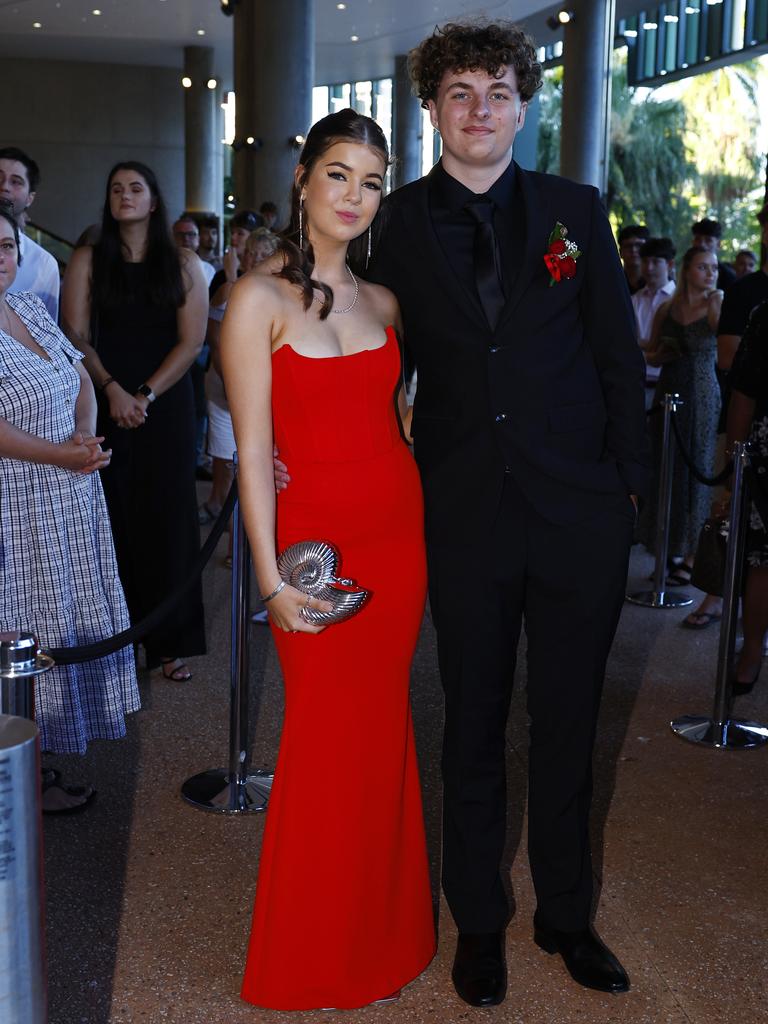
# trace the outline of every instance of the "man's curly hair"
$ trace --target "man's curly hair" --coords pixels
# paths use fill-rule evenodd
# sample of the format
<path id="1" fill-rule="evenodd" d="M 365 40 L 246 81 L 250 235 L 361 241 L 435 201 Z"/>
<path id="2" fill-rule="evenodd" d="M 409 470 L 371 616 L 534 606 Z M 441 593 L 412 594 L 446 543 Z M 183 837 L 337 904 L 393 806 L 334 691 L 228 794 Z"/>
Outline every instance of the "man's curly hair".
<path id="1" fill-rule="evenodd" d="M 446 71 L 483 71 L 493 77 L 500 77 L 506 67 L 514 68 L 522 101 L 529 101 L 542 84 L 542 71 L 532 39 L 518 26 L 508 20 L 494 23 L 451 23 L 436 27 L 434 33 L 409 52 L 408 67 L 414 90 L 424 108 L 437 97 L 438 88 Z"/>

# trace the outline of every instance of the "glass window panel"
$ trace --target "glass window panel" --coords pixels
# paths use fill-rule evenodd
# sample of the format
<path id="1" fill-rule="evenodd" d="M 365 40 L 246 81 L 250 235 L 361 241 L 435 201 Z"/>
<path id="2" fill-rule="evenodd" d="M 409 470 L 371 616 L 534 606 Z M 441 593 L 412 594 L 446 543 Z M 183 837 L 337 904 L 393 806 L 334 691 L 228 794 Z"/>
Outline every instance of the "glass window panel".
<path id="1" fill-rule="evenodd" d="M 354 83 L 354 108 L 357 112 L 366 116 L 371 116 L 372 112 L 372 81 L 364 81 Z"/>
<path id="2" fill-rule="evenodd" d="M 325 86 L 320 86 L 313 89 L 312 100 L 312 125 L 330 113 L 329 87 Z"/>

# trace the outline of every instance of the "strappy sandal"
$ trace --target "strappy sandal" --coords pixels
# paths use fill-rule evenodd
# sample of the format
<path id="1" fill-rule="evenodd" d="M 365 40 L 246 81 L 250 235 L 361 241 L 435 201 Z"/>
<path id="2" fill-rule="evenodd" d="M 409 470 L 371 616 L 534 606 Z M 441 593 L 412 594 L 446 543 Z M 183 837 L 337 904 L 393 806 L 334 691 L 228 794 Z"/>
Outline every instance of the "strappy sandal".
<path id="1" fill-rule="evenodd" d="M 180 657 L 174 658 L 161 658 L 161 670 L 164 680 L 180 682 L 192 680 L 192 673 Z M 169 666 L 176 666 L 168 671 L 167 670 Z"/>

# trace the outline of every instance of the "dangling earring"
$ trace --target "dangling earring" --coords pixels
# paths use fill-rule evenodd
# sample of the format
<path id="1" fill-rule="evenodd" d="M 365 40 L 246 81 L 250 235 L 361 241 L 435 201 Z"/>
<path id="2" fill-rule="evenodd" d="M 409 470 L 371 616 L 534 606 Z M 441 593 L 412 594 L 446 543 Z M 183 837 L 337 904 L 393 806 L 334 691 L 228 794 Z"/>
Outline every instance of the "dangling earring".
<path id="1" fill-rule="evenodd" d="M 371 256 L 372 248 L 372 234 L 371 225 L 369 225 L 368 232 L 367 250 L 366 259 L 366 270 L 368 267 L 369 261 Z"/>
<path id="2" fill-rule="evenodd" d="M 300 197 L 299 216 L 299 248 L 303 251 L 303 197 L 304 196 Z"/>

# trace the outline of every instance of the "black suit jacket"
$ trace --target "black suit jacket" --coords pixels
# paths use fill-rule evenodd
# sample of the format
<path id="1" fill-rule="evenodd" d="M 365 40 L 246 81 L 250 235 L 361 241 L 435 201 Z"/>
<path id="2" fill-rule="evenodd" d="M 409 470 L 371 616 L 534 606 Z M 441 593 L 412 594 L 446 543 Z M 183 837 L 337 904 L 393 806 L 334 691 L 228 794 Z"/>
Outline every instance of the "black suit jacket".
<path id="1" fill-rule="evenodd" d="M 406 341 L 417 366 L 418 382 L 413 421 L 414 445 L 425 491 L 427 538 L 434 542 L 481 539 L 496 515 L 505 472 L 510 472 L 536 511 L 554 523 L 575 523 L 591 517 L 602 502 L 633 493 L 643 496 L 649 483 L 644 407 L 644 362 L 638 347 L 633 310 L 612 234 L 595 188 L 516 168 L 526 228 L 521 266 L 496 329 L 490 329 L 471 283 L 458 280 L 437 241 L 429 213 L 429 176 L 402 187 L 386 199 L 384 229 L 368 276 L 393 290 L 402 308 Z M 549 236 L 558 220 L 581 250 L 575 278 L 549 286 L 550 276 L 544 262 Z"/>

